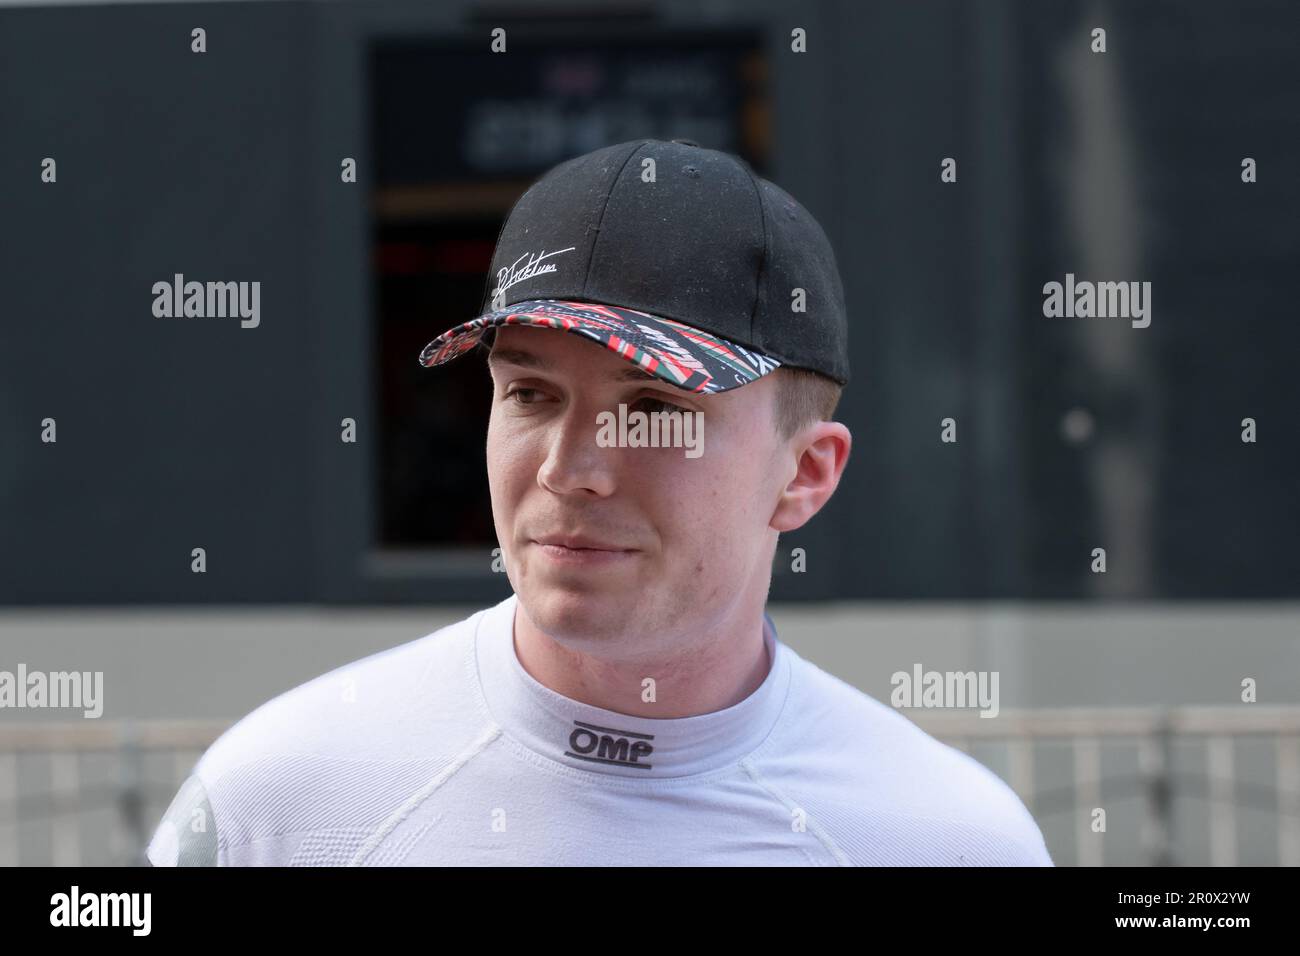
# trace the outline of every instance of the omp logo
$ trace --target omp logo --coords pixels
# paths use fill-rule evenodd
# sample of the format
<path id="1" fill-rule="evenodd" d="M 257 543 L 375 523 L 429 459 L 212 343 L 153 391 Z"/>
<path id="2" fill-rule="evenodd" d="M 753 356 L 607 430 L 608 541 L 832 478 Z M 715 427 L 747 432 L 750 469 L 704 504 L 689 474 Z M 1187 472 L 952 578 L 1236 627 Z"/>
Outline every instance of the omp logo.
<path id="1" fill-rule="evenodd" d="M 574 728 L 569 737 L 569 748 L 564 755 L 588 761 L 632 767 L 639 769 L 650 769 L 652 764 L 638 762 L 653 753 L 653 746 L 648 742 L 654 739 L 652 735 L 629 732 L 594 725 L 574 720 Z"/>

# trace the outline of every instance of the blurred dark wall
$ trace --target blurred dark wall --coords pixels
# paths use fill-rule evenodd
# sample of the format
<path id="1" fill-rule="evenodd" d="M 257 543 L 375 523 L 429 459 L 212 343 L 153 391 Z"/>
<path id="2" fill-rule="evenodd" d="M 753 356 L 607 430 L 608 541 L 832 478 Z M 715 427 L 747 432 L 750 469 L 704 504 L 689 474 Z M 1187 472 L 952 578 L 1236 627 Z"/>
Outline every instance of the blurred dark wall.
<path id="1" fill-rule="evenodd" d="M 773 598 L 1286 598 L 1300 594 L 1297 485 L 1294 279 L 1297 274 L 1298 21 L 1290 3 L 1186 4 L 950 3 L 711 4 L 706 15 L 649 6 L 616 23 L 468 14 L 469 6 L 373 3 L 235 3 L 0 9 L 0 292 L 0 601 L 12 604 L 486 600 L 506 594 L 505 576 L 489 571 L 491 541 L 464 548 L 382 548 L 381 498 L 391 464 L 381 453 L 386 298 L 376 278 L 377 204 L 372 52 L 396 40 L 482 43 L 500 25 L 520 51 L 580 35 L 599 49 L 601 31 L 749 30 L 765 56 L 771 127 L 763 171 L 817 215 L 835 244 L 850 309 L 853 377 L 838 415 L 854 431 L 854 454 L 838 494 L 807 527 L 781 541 L 808 550 L 807 574 L 777 570 Z M 1154 318 L 1146 330 L 1113 320 L 1044 318 L 1040 288 L 1069 271 L 1087 279 L 1152 281 Z M 232 318 L 155 319 L 151 286 L 178 273 L 200 281 L 261 281 L 261 325 L 248 330 Z M 425 284 L 409 302 L 446 305 L 429 319 L 429 338 L 463 318 L 479 283 Z M 427 403 L 482 415 L 485 393 L 430 371 Z M 443 489 L 445 463 L 430 455 L 401 481 Z M 468 91 L 430 85 L 427 110 Z M 1108 28 L 1108 53 L 1088 51 L 1092 26 Z M 1259 183 L 1240 183 L 1241 157 L 1259 160 Z M 1108 548 L 1107 575 L 1089 573 L 1092 547 Z M 1239 442 L 1240 419 L 1258 419 L 1259 443 Z M 359 183 L 340 183 L 341 158 L 358 159 Z M 939 182 L 940 160 L 958 159 L 958 183 Z M 789 52 L 791 28 L 808 30 L 808 53 Z M 938 441 L 944 417 L 958 420 L 958 444 Z M 57 159 L 58 184 L 39 181 L 43 157 Z M 356 418 L 359 442 L 339 442 L 342 418 Z M 207 29 L 207 53 L 189 52 L 193 27 Z M 39 441 L 44 418 L 57 419 L 58 443 Z M 193 547 L 206 548 L 207 573 L 190 572 Z M 661 116 L 636 135 L 663 135 Z"/>
<path id="2" fill-rule="evenodd" d="M 3 231 L 3 375 L 0 379 L 0 599 L 16 603 L 308 600 L 315 594 L 312 438 L 317 418 L 337 415 L 319 384 L 318 333 L 323 323 L 311 308 L 320 272 L 313 261 L 312 236 L 322 214 L 312 190 L 330 172 L 313 125 L 313 20 L 306 4 L 245 4 L 58 7 L 0 11 L 0 227 Z M 261 280 L 260 326 L 242 330 L 237 319 L 155 319 L 151 287 L 177 273 L 196 280 Z M 208 572 L 191 574 L 189 553 L 194 546 L 207 548 Z M 207 28 L 208 53 L 190 53 L 190 29 Z M 44 157 L 57 161 L 57 183 L 39 181 Z M 41 420 L 57 422 L 57 444 L 41 443 Z"/>

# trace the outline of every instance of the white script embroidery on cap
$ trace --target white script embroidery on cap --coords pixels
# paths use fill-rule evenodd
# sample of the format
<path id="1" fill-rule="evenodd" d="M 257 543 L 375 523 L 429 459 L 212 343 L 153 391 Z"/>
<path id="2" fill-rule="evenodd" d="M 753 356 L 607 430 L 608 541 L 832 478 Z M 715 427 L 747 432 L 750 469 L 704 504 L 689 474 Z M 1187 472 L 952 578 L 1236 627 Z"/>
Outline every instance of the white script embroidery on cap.
<path id="1" fill-rule="evenodd" d="M 550 253 L 540 252 L 536 254 L 526 253 L 509 266 L 498 270 L 498 285 L 490 294 L 494 299 L 515 284 L 526 279 L 542 274 L 557 271 L 557 266 L 553 263 L 541 264 L 543 259 L 573 250 L 577 247 L 571 247 Z M 525 259 L 529 260 L 521 267 L 520 262 Z"/>

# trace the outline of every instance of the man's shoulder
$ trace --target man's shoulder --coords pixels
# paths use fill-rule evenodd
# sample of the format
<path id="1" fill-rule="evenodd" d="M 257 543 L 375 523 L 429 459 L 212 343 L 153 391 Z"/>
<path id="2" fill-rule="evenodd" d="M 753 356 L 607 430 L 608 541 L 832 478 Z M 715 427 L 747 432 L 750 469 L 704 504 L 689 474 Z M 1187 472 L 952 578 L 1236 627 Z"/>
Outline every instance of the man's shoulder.
<path id="1" fill-rule="evenodd" d="M 816 754 L 811 768 L 797 768 L 800 745 L 781 748 L 790 755 L 786 774 L 794 789 L 808 778 L 807 799 L 829 821 L 827 838 L 840 843 L 850 862 L 934 865 L 1053 865 L 1038 826 L 1018 795 L 997 774 L 967 754 L 934 737 L 897 710 L 800 657 L 796 665 L 801 671 L 793 726 Z"/>
<path id="2" fill-rule="evenodd" d="M 364 835 L 384 813 L 437 772 L 482 724 L 473 669 L 473 638 L 482 611 L 412 641 L 353 661 L 287 690 L 256 708 L 225 731 L 202 755 L 168 807 L 147 851 L 154 865 L 225 865 L 233 848 L 275 843 L 274 853 L 284 857 L 292 833 L 330 832 L 335 843 Z"/>
<path id="3" fill-rule="evenodd" d="M 263 703 L 229 728 L 212 744 L 197 766 L 210 781 L 226 775 L 236 767 L 264 757 L 300 753 L 327 754 L 341 758 L 398 756 L 410 750 L 412 739 L 396 725 L 409 719 L 414 708 L 427 707 L 446 696 L 470 691 L 469 652 L 477 614 L 402 644 L 345 664 L 298 685 Z"/>

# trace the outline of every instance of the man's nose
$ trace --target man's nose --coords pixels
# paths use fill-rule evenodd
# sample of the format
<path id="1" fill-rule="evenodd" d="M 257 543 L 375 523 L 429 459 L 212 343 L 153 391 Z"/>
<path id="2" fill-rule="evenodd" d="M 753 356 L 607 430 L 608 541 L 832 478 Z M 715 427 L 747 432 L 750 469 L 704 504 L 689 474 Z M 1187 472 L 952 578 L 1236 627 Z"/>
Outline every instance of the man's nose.
<path id="1" fill-rule="evenodd" d="M 538 475 L 539 484 L 557 494 L 567 494 L 584 491 L 603 496 L 611 494 L 616 486 L 616 472 L 621 449 L 617 447 L 601 447 L 597 440 L 600 429 L 595 408 L 588 406 L 584 409 L 572 408 L 553 423 L 553 431 L 548 437 L 547 455 Z"/>

